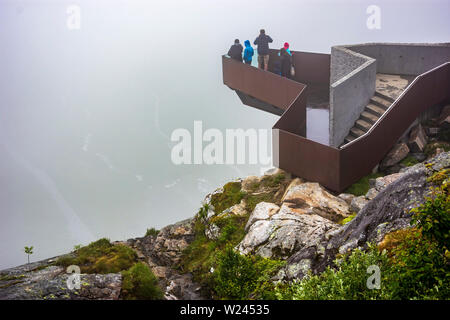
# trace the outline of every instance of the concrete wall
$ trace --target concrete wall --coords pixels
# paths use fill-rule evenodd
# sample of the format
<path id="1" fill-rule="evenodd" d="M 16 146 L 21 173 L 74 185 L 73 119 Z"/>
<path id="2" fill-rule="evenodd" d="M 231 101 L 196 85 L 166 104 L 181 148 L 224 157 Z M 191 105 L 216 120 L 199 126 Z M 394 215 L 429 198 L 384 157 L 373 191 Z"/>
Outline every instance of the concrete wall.
<path id="1" fill-rule="evenodd" d="M 336 147 L 343 143 L 344 139 L 347 135 L 375 92 L 376 76 L 377 69 L 375 59 L 351 51 L 341 47 L 333 47 L 331 57 L 331 79 L 339 79 L 331 82 L 330 91 L 329 145 Z"/>
<path id="2" fill-rule="evenodd" d="M 384 43 L 369 43 L 371 44 L 350 45 L 344 47 L 351 50 L 373 58 L 377 60 L 377 72 L 382 73 L 411 75 L 418 75 L 425 72 L 446 62 L 450 61 L 450 43 L 434 44 L 406 44 Z"/>
<path id="3" fill-rule="evenodd" d="M 330 83 L 332 84 L 348 74 L 362 65 L 368 60 L 366 56 L 353 51 L 341 46 L 335 46 L 337 47 L 332 47 L 331 52 L 330 77 Z"/>

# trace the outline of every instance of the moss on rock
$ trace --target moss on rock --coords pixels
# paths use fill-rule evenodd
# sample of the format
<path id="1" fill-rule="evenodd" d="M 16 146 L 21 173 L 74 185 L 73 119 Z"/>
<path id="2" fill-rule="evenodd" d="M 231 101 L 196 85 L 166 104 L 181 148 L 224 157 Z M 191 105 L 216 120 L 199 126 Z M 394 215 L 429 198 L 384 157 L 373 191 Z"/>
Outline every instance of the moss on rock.
<path id="1" fill-rule="evenodd" d="M 129 269 L 137 260 L 137 255 L 135 251 L 124 245 L 120 244 L 114 245 L 107 239 L 103 238 L 92 243 L 75 251 L 74 256 L 66 256 L 59 259 L 55 264 L 65 267 L 72 265 L 76 265 L 80 267 L 82 273 L 92 274 L 97 273 L 101 274 L 114 273 Z"/>

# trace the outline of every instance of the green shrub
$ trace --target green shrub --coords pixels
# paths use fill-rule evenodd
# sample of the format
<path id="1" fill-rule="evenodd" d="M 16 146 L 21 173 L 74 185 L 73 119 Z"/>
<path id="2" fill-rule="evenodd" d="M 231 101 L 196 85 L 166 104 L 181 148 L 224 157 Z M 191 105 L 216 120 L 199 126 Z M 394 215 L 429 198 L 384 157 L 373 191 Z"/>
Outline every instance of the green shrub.
<path id="1" fill-rule="evenodd" d="M 284 173 L 277 173 L 279 174 L 267 175 L 263 176 L 260 181 L 255 182 L 253 183 L 249 186 L 246 188 L 251 192 L 258 192 L 262 190 L 266 190 L 272 188 L 280 188 L 281 185 L 286 181 L 288 181 Z"/>
<path id="2" fill-rule="evenodd" d="M 264 176 L 259 183 L 255 183 L 254 185 L 250 187 L 250 192 L 245 195 L 244 200 L 245 198 L 246 208 L 247 212 L 252 212 L 258 203 L 263 202 L 269 202 L 277 204 L 280 204 L 283 192 L 279 192 L 285 190 L 288 185 L 290 181 L 283 172 L 277 174 Z"/>
<path id="3" fill-rule="evenodd" d="M 263 178 L 261 180 L 261 186 L 263 187 L 274 188 L 278 188 L 281 183 L 286 179 L 286 177 L 284 173 L 278 173 L 278 174 L 263 176 Z"/>
<path id="4" fill-rule="evenodd" d="M 156 237 L 159 233 L 160 231 L 152 227 L 153 228 L 147 229 L 145 236 L 147 237 L 148 236 L 152 236 Z"/>
<path id="5" fill-rule="evenodd" d="M 278 202 L 274 198 L 275 192 L 262 192 L 264 193 L 254 194 L 249 194 L 245 197 L 246 201 L 246 208 L 247 212 L 252 212 L 258 203 L 263 202 L 269 202 L 273 203 Z"/>
<path id="6" fill-rule="evenodd" d="M 258 276 L 258 272 L 254 266 L 253 261 L 235 252 L 230 245 L 224 252 L 220 252 L 218 256 L 218 266 L 214 273 L 215 282 L 215 286 L 214 288 L 219 297 L 231 299 L 246 299 L 256 286 L 256 280 Z"/>
<path id="7" fill-rule="evenodd" d="M 236 204 L 240 203 L 245 195 L 245 193 L 241 191 L 241 182 L 230 182 L 225 184 L 223 188 L 223 192 L 219 193 L 213 194 L 211 198 L 211 203 L 213 206 L 216 214 L 220 214 L 224 210 L 231 207 Z"/>
<path id="8" fill-rule="evenodd" d="M 432 156 L 436 151 L 437 148 L 441 148 L 442 149 L 446 152 L 450 151 L 450 143 L 449 143 L 445 141 L 439 141 L 435 142 L 432 142 L 427 144 L 424 149 L 424 152 L 428 158 Z"/>
<path id="9" fill-rule="evenodd" d="M 434 188 L 431 196 L 427 198 L 427 201 L 419 207 L 412 210 L 414 214 L 412 218 L 411 223 L 421 228 L 421 232 L 428 240 L 436 242 L 438 246 L 444 250 L 450 249 L 450 194 L 442 189 L 440 188 Z"/>
<path id="10" fill-rule="evenodd" d="M 419 163 L 419 162 L 415 157 L 411 156 L 408 156 L 400 162 L 400 164 L 406 167 L 409 167 Z"/>
<path id="11" fill-rule="evenodd" d="M 192 243 L 184 250 L 179 267 L 183 272 L 189 272 L 193 274 L 194 280 L 201 284 L 207 294 L 211 295 L 213 291 L 214 287 L 212 276 L 210 270 L 216 266 L 216 256 L 228 245 L 236 245 L 242 240 L 245 235 L 244 228 L 249 216 L 240 216 L 230 215 L 232 216 L 219 217 L 217 216 L 212 218 L 210 223 L 216 224 L 220 230 L 220 237 L 216 240 L 211 240 L 206 237 L 205 232 L 206 225 L 203 220 L 197 218 L 194 225 L 194 229 L 195 237 Z"/>
<path id="12" fill-rule="evenodd" d="M 232 246 L 227 246 L 224 250 L 217 255 L 217 267 L 214 271 L 214 289 L 218 298 L 225 299 L 243 299 L 256 298 L 267 299 L 274 298 L 274 285 L 270 279 L 279 269 L 285 263 L 280 261 L 265 259 L 257 256 L 247 255 L 242 255 L 235 251 Z"/>
<path id="13" fill-rule="evenodd" d="M 209 240 L 205 235 L 205 223 L 197 217 L 194 225 L 195 239 L 183 253 L 179 267 L 182 272 L 192 272 L 195 281 L 202 285 L 205 295 L 223 299 L 242 299 L 255 298 L 274 299 L 273 283 L 269 279 L 282 264 L 282 262 L 254 257 L 242 256 L 234 252 L 232 248 L 239 244 L 245 235 L 244 228 L 249 216 L 239 216 L 232 215 L 223 217 L 217 216 L 212 218 L 210 222 L 218 226 L 220 230 L 220 234 L 217 240 Z M 239 268 L 244 270 L 250 268 L 239 277 L 233 279 L 233 274 L 240 274 Z M 229 280 L 233 282 L 229 286 L 225 283 Z M 233 261 L 238 261 L 235 265 Z"/>
<path id="14" fill-rule="evenodd" d="M 127 271 L 122 272 L 123 279 L 122 288 L 122 297 L 127 300 L 157 300 L 163 298 L 163 293 L 159 287 L 157 279 L 150 269 L 145 263 L 139 262 L 134 265 Z"/>
<path id="15" fill-rule="evenodd" d="M 351 221 L 356 217 L 356 213 L 352 213 L 352 214 L 340 221 L 339 224 L 344 225 Z"/>
<path id="16" fill-rule="evenodd" d="M 426 181 L 431 183 L 436 187 L 442 188 L 443 192 L 447 191 L 449 182 L 450 169 L 443 169 L 443 170 L 436 172 L 430 177 Z M 431 166 L 433 165 L 431 164 L 427 164 Z"/>
<path id="17" fill-rule="evenodd" d="M 246 224 L 248 220 L 248 216 L 238 216 L 233 215 L 225 217 L 218 219 L 214 219 L 213 221 L 220 229 L 220 236 L 216 241 L 218 245 L 222 247 L 229 243 L 235 245 L 239 243 L 243 239 L 245 235 L 245 231 L 244 229 Z"/>
<path id="18" fill-rule="evenodd" d="M 376 174 L 371 174 L 366 176 L 362 178 L 351 186 L 346 190 L 345 189 L 345 193 L 349 193 L 354 195 L 356 196 L 360 196 L 365 195 L 368 191 L 370 186 L 369 184 L 369 180 L 384 176 L 382 173 L 374 173 Z"/>
<path id="19" fill-rule="evenodd" d="M 210 208 L 209 204 L 205 203 L 199 210 L 197 214 L 199 218 L 205 220 L 207 218 L 208 214 L 208 212 Z"/>
<path id="20" fill-rule="evenodd" d="M 444 250 L 440 249 L 436 242 L 431 241 L 424 236 L 421 230 L 416 228 L 401 230 L 388 234 L 379 247 L 387 250 L 389 258 L 389 268 L 386 277 L 386 283 L 389 298 L 394 299 L 450 299 L 450 278 L 449 259 L 445 255 Z"/>
<path id="21" fill-rule="evenodd" d="M 242 191 L 242 184 L 239 182 L 231 182 L 224 185 L 223 192 L 212 195 L 211 199 L 211 203 L 214 207 L 215 213 L 220 214 L 225 210 L 239 203 L 244 199 L 246 204 L 245 208 L 247 212 L 251 213 L 259 202 L 270 202 L 279 204 L 283 193 L 279 191 L 286 188 L 290 180 L 286 177 L 284 173 L 280 173 L 278 174 L 263 176 L 261 181 L 253 183 L 252 185 L 248 187 L 249 193 Z M 207 209 L 205 212 L 205 207 L 202 207 L 198 213 L 200 217 L 206 217 L 207 213 Z"/>
<path id="22" fill-rule="evenodd" d="M 387 263 L 387 256 L 379 252 L 375 246 L 371 246 L 367 252 L 360 249 L 355 249 L 349 255 L 335 261 L 337 267 L 336 269 L 329 267 L 322 273 L 318 275 L 309 274 L 300 281 L 296 282 L 289 287 L 282 290 L 278 289 L 276 294 L 278 298 L 283 299 L 306 300 L 360 300 L 374 299 L 382 297 L 384 281 L 381 281 L 381 289 L 367 289 L 367 280 L 370 275 L 367 272 L 367 268 L 372 265 L 379 266 L 382 276 L 385 271 Z"/>
<path id="23" fill-rule="evenodd" d="M 449 170 L 445 169 L 435 174 L 428 180 L 440 186 L 431 188 L 431 194 L 422 205 L 412 210 L 413 215 L 410 223 L 416 227 L 410 229 L 397 231 L 388 235 L 383 242 L 394 243 L 389 247 L 384 244 L 389 251 L 392 263 L 392 273 L 390 282 L 392 294 L 395 298 L 404 299 L 450 299 L 450 259 L 448 251 L 450 246 L 450 198 L 448 186 Z"/>
<path id="24" fill-rule="evenodd" d="M 66 256 L 58 259 L 57 264 L 66 267 L 70 265 L 78 265 L 80 268 L 82 273 L 101 273 L 99 274 L 115 273 L 129 269 L 137 260 L 137 256 L 134 250 L 124 245 L 112 245 L 108 239 L 103 238 L 75 251 L 75 256 Z"/>

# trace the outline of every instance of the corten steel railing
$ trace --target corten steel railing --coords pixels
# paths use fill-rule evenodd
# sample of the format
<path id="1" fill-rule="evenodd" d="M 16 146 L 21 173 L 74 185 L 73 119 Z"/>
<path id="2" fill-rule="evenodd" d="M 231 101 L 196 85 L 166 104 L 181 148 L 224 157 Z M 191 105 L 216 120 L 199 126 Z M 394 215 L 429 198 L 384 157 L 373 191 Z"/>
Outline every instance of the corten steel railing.
<path id="1" fill-rule="evenodd" d="M 295 105 L 296 107 L 292 109 L 296 116 L 295 129 L 291 128 L 298 134 L 306 135 L 306 99 L 300 95 L 306 87 L 306 85 L 280 76 L 270 72 L 266 72 L 262 70 L 223 56 L 222 58 L 223 68 L 223 79 L 225 84 L 231 88 L 242 92 L 248 95 L 270 104 L 283 110 L 287 110 L 290 106 Z"/>
<path id="2" fill-rule="evenodd" d="M 418 76 L 367 133 L 340 149 L 315 142 L 306 138 L 306 85 L 299 83 L 295 85 L 289 80 L 230 59 L 223 56 L 223 63 L 224 83 L 233 89 L 241 91 L 263 101 L 267 102 L 286 110 L 273 127 L 273 151 L 274 165 L 295 175 L 311 181 L 315 181 L 334 191 L 340 192 L 370 172 L 381 160 L 418 116 L 427 108 L 442 102 L 450 100 L 450 62 L 444 64 Z M 290 88 L 284 91 L 279 87 L 285 85 Z M 308 81 L 308 74 L 303 74 L 303 78 Z M 296 72 L 302 72 L 297 63 Z M 315 78 L 324 80 L 324 75 Z M 257 83 L 263 83 L 260 88 Z M 269 89 L 270 84 L 274 85 Z"/>
<path id="3" fill-rule="evenodd" d="M 223 68 L 223 75 L 224 83 L 233 89 L 236 89 L 249 95 L 255 97 L 263 101 L 285 110 L 290 106 L 299 93 L 306 85 L 281 77 L 273 73 L 256 68 L 223 56 L 222 58 Z"/>

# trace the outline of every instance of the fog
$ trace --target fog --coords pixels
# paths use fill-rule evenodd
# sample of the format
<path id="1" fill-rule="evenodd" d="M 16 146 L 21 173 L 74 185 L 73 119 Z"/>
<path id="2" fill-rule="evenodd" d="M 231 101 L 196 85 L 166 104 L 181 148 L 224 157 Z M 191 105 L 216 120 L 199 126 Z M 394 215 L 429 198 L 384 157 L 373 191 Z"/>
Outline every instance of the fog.
<path id="1" fill-rule="evenodd" d="M 270 129 L 278 117 L 243 105 L 233 91 L 223 85 L 221 59 L 235 38 L 254 40 L 262 27 L 274 39 L 273 48 L 281 47 L 288 40 L 293 50 L 329 53 L 331 45 L 370 42 L 450 42 L 450 1 L 268 1 L 200 0 L 184 1 L 82 0 L 76 1 L 0 0 L 0 269 L 25 263 L 24 246 L 34 245 L 33 261 L 54 256 L 101 237 L 120 240 L 143 235 L 148 227 L 158 228 L 194 216 L 205 195 L 231 179 L 261 173 L 268 165 L 174 165 L 171 160 L 171 133 L 179 127 L 193 132 L 194 121 L 201 120 L 204 128 Z M 367 7 L 373 4 L 381 8 L 381 30 L 367 29 Z M 80 29 L 68 28 L 69 5 L 77 5 L 80 10 Z"/>

